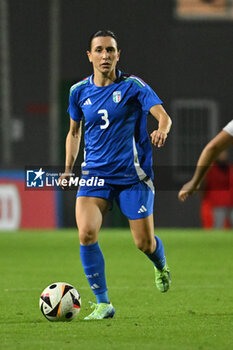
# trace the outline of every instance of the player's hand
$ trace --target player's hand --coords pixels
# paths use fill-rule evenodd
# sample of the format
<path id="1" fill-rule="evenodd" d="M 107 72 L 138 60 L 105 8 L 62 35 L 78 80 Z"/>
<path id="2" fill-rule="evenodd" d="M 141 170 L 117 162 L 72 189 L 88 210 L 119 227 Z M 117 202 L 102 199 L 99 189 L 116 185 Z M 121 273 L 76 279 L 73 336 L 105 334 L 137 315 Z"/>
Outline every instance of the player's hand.
<path id="1" fill-rule="evenodd" d="M 158 147 L 160 147 L 164 146 L 167 136 L 167 133 L 163 131 L 159 130 L 155 130 L 149 135 L 151 136 L 151 140 L 152 144 Z"/>
<path id="2" fill-rule="evenodd" d="M 187 199 L 187 197 L 193 194 L 199 187 L 200 186 L 195 185 L 192 180 L 190 181 L 183 185 L 183 186 L 179 192 L 178 195 L 179 200 L 183 202 Z"/>
<path id="3" fill-rule="evenodd" d="M 68 173 L 64 172 L 59 178 L 59 183 L 60 187 L 64 190 L 67 190 L 69 188 L 69 184 L 70 178 L 71 178 L 73 174 L 72 173 Z"/>

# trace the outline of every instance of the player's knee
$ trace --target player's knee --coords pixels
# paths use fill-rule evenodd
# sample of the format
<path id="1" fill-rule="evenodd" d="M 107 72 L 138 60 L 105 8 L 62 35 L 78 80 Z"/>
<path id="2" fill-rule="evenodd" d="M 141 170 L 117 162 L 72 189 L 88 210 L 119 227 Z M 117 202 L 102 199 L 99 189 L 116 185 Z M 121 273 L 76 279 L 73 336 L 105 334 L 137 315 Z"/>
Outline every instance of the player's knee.
<path id="1" fill-rule="evenodd" d="M 80 244 L 85 245 L 87 245 L 95 243 L 96 239 L 96 233 L 94 229 L 86 227 L 87 228 L 80 228 L 79 231 L 79 236 Z"/>
<path id="2" fill-rule="evenodd" d="M 147 254 L 152 254 L 154 251 L 155 250 L 154 243 L 151 239 L 143 238 L 141 239 L 140 239 L 136 241 L 135 242 L 136 245 L 138 249 Z"/>

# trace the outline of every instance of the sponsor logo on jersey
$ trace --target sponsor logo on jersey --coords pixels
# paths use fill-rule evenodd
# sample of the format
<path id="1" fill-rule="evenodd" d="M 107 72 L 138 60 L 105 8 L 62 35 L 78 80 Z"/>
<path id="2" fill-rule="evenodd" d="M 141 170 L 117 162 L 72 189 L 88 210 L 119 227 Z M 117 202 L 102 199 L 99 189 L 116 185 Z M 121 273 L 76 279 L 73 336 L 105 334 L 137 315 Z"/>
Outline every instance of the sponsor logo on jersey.
<path id="1" fill-rule="evenodd" d="M 92 103 L 89 97 L 84 103 L 84 105 L 91 105 Z"/>
<path id="2" fill-rule="evenodd" d="M 143 213 L 147 211 L 147 210 L 143 204 L 140 209 L 139 208 L 138 213 Z"/>
<path id="3" fill-rule="evenodd" d="M 121 100 L 121 91 L 114 91 L 113 94 L 113 100 L 115 103 L 119 103 Z"/>

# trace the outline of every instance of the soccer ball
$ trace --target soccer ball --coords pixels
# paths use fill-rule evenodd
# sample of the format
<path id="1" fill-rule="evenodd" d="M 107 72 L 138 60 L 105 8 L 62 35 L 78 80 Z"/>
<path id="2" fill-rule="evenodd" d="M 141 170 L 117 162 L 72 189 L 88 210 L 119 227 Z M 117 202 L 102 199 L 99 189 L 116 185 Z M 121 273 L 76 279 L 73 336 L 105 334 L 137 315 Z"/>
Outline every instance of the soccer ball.
<path id="1" fill-rule="evenodd" d="M 80 310 L 81 306 L 81 298 L 77 290 L 71 285 L 67 283 L 63 282 L 57 282 L 52 284 L 45 288 L 40 297 L 39 303 L 42 314 L 50 321 L 70 321 L 74 319 L 78 314 Z"/>

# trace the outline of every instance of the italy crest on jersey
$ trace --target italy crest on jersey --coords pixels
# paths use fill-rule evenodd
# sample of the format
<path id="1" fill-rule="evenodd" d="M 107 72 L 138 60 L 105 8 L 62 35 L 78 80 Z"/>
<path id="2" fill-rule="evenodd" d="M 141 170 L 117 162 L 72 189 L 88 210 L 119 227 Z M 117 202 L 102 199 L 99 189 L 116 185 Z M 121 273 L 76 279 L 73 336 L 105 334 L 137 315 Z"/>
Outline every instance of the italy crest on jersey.
<path id="1" fill-rule="evenodd" d="M 115 103 L 119 103 L 121 100 L 121 91 L 114 91 L 113 94 L 113 100 Z"/>

